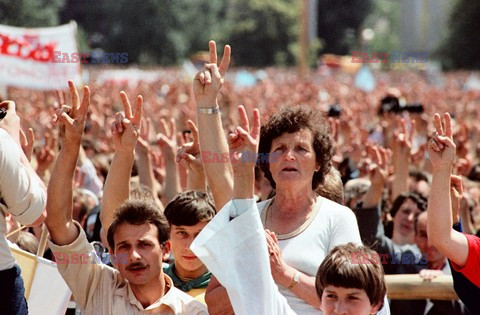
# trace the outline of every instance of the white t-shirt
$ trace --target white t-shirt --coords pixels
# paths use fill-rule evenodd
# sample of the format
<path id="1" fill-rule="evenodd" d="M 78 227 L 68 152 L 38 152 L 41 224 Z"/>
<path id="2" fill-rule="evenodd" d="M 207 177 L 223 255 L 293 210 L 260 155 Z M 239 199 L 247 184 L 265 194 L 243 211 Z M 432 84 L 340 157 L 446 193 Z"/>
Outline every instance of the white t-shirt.
<path id="1" fill-rule="evenodd" d="M 315 277 L 318 269 L 321 263 L 328 254 L 335 246 L 352 242 L 361 246 L 361 239 L 355 214 L 348 208 L 325 198 L 318 196 L 314 206 L 313 215 L 294 233 L 290 233 L 290 235 L 277 235 L 283 258 L 286 264 L 309 276 Z M 309 304 L 297 296 L 287 288 L 279 287 L 281 293 L 287 300 L 293 310 L 299 314 L 319 314 L 319 310 Z M 272 200 L 268 200 L 258 204 L 258 206 L 263 223 L 265 223 L 266 210 L 269 206 Z"/>

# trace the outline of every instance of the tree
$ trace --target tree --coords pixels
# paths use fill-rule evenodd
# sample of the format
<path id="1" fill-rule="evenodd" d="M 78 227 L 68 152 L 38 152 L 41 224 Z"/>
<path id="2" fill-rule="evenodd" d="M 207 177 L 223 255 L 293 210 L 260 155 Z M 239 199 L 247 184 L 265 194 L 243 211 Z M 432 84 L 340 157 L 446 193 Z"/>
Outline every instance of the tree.
<path id="1" fill-rule="evenodd" d="M 226 18 L 227 22 L 224 34 L 227 40 L 235 50 L 235 62 L 240 65 L 261 66 L 271 65 L 281 63 L 292 64 L 295 58 L 289 48 L 289 44 L 298 40 L 300 1 L 282 0 L 269 1 L 261 0 L 234 0 L 229 2 L 227 9 Z"/>
<path id="2" fill-rule="evenodd" d="M 480 19 L 478 18 L 480 14 L 480 1 L 458 0 L 453 9 L 449 21 L 450 32 L 447 38 L 439 50 L 442 60 L 443 66 L 446 68 L 480 69 L 480 43 L 478 40 L 478 31 L 480 28 Z"/>
<path id="3" fill-rule="evenodd" d="M 324 44 L 323 52 L 343 55 L 344 54 L 349 54 L 357 41 L 359 29 L 365 19 L 371 10 L 371 0 L 339 0 L 335 1 L 327 0 L 319 0 L 318 11 L 318 36 L 323 40 Z"/>
<path id="4" fill-rule="evenodd" d="M 398 50 L 400 43 L 398 28 L 401 9 L 399 1 L 394 0 L 373 0 L 372 10 L 368 17 L 364 20 L 363 28 L 371 28 L 374 32 L 374 37 L 365 49 L 369 52 L 389 52 Z"/>
<path id="5" fill-rule="evenodd" d="M 59 19 L 59 10 L 64 6 L 64 0 L 13 0 L 0 0 L 0 24 L 4 24 L 13 26 L 30 27 L 45 27 L 58 25 Z"/>
<path id="6" fill-rule="evenodd" d="M 73 19 L 88 32 L 89 44 L 92 48 L 98 48 L 110 52 L 128 52 L 129 62 L 138 62 L 142 64 L 158 64 L 165 65 L 178 63 L 192 52 L 208 49 L 208 39 L 215 38 L 215 34 L 223 31 L 221 14 L 224 7 L 222 0 L 108 0 L 101 1 L 89 0 L 80 2 L 76 0 L 69 0 L 62 12 L 62 20 L 67 21 Z"/>
<path id="7" fill-rule="evenodd" d="M 297 41 L 298 27 L 298 12 L 301 1 L 281 0 L 163 0 L 105 0 L 101 1 L 87 0 L 80 2 L 76 0 L 68 0 L 62 14 L 62 21 L 74 19 L 89 35 L 89 43 L 92 48 L 99 48 L 109 52 L 128 52 L 129 61 L 139 62 L 143 64 L 176 64 L 194 52 L 207 50 L 208 39 L 215 39 L 219 44 L 228 43 L 234 47 L 236 65 L 263 66 L 279 63 L 293 63 L 294 59 L 289 44 Z"/>

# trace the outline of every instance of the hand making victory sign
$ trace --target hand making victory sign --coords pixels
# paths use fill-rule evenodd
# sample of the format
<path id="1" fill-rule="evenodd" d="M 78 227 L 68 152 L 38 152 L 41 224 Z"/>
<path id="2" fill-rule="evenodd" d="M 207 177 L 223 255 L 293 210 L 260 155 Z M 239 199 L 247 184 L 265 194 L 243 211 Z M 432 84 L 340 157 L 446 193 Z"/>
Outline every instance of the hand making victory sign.
<path id="1" fill-rule="evenodd" d="M 77 162 L 86 120 L 87 113 L 90 102 L 90 89 L 86 86 L 84 87 L 82 100 L 80 103 L 80 98 L 73 81 L 68 81 L 69 88 L 72 102 L 71 106 L 63 105 L 57 109 L 53 119 L 54 123 L 61 122 L 62 136 L 63 143 L 52 172 L 48 187 L 47 210 L 48 215 L 45 222 L 50 233 L 51 240 L 56 244 L 61 245 L 71 244 L 79 235 L 79 231 L 73 222 L 72 215 L 72 186 L 75 169 Z"/>
<path id="2" fill-rule="evenodd" d="M 113 137 L 116 152 L 124 150 L 133 151 L 136 145 L 139 133 L 143 111 L 143 98 L 140 94 L 137 97 L 135 113 L 132 115 L 132 109 L 128 97 L 125 92 L 121 91 L 120 94 L 124 109 L 124 115 L 118 112 L 115 116 L 115 120 L 112 124 L 111 129 Z"/>
<path id="3" fill-rule="evenodd" d="M 198 107 L 214 107 L 217 105 L 216 101 L 217 95 L 224 82 L 224 77 L 228 69 L 230 63 L 231 49 L 229 45 L 225 45 L 222 60 L 219 66 L 217 66 L 217 59 L 216 44 L 213 40 L 209 42 L 210 59 L 210 63 L 205 64 L 205 70 L 197 72 L 194 80 L 193 87 L 194 94 L 197 102 Z"/>
<path id="4" fill-rule="evenodd" d="M 54 123 L 60 122 L 62 124 L 61 128 L 65 131 L 63 139 L 64 143 L 70 143 L 77 144 L 81 142 L 85 125 L 88 108 L 90 104 L 90 91 L 87 85 L 84 87 L 82 100 L 80 103 L 80 98 L 77 90 L 72 80 L 68 80 L 68 84 L 71 96 L 72 106 L 63 105 L 58 109 L 56 111 L 53 119 Z"/>
<path id="5" fill-rule="evenodd" d="M 452 134 L 451 119 L 449 113 L 445 113 L 443 119 L 443 125 L 442 120 L 439 114 L 435 114 L 434 119 L 434 124 L 436 129 L 428 143 L 428 148 L 429 154 L 433 169 L 447 168 L 449 171 L 453 165 L 455 157 L 456 150 L 456 146 L 453 140 Z"/>

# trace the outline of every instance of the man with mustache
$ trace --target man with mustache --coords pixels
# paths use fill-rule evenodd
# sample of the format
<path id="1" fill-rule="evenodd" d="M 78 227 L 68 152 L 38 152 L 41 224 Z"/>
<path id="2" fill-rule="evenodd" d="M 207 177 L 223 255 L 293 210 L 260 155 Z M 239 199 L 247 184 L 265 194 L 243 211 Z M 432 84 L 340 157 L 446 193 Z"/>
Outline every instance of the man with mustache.
<path id="1" fill-rule="evenodd" d="M 105 265 L 93 263 L 91 255 L 95 255 L 93 247 L 88 242 L 85 234 L 79 223 L 72 220 L 72 182 L 82 138 L 89 102 L 89 88 L 84 87 L 82 102 L 73 83 L 69 80 L 69 86 L 72 97 L 72 107 L 63 106 L 56 111 L 55 122 L 59 121 L 64 129 L 63 146 L 59 153 L 48 188 L 47 212 L 51 217 L 46 222 L 51 237 L 50 248 L 57 253 L 59 271 L 73 293 L 75 300 L 85 314 L 207 314 L 206 307 L 199 302 L 174 287 L 171 279 L 162 272 L 162 261 L 168 257 L 170 250 L 168 241 L 169 226 L 164 216 L 155 204 L 144 200 L 136 200 L 123 203 L 117 210 L 107 236 L 115 269 Z M 138 134 L 142 108 L 142 97 L 138 97 L 135 115 L 133 115 L 126 95 L 122 93 L 122 98 L 125 108 L 125 117 L 120 120 L 122 127 L 118 132 L 116 140 L 121 140 L 123 134 Z"/>

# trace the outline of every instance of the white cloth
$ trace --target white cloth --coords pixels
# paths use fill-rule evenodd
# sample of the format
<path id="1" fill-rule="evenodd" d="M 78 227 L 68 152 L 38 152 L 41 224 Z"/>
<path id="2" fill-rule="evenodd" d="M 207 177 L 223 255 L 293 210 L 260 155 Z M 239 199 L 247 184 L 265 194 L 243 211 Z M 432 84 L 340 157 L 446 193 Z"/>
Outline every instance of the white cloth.
<path id="1" fill-rule="evenodd" d="M 47 313 L 50 314 L 62 315 L 66 312 L 71 295 L 71 292 L 55 266 L 51 261 L 36 256 L 37 264 L 28 300 L 29 315 L 42 315 Z"/>
<path id="2" fill-rule="evenodd" d="M 229 201 L 195 239 L 190 248 L 226 289 L 231 303 L 236 314 L 278 314 L 323 314 L 320 310 L 314 308 L 306 313 L 301 306 L 292 299 L 300 310 L 295 310 L 287 299 L 281 294 L 272 277 L 271 273 L 264 228 L 261 222 L 257 205 L 253 199 Z M 305 253 L 310 264 L 314 264 L 318 267 L 330 249 L 337 245 L 352 241 L 360 244 L 358 228 L 355 217 L 348 214 L 349 209 L 331 202 L 324 202 L 317 213 L 317 217 L 324 221 L 323 230 L 316 217 L 303 233 L 310 233 L 309 228 L 316 228 L 319 235 L 328 234 L 333 235 L 331 240 L 324 240 L 325 253 L 320 254 L 316 248 L 302 244 L 295 251 L 296 242 L 302 239 L 296 239 L 294 243 L 287 243 L 295 238 L 283 241 L 282 254 L 285 260 L 284 251 L 295 252 L 296 256 L 302 257 Z M 377 314 L 390 315 L 387 299 L 385 295 L 385 307 Z M 321 238 L 317 236 L 304 242 L 308 243 L 317 244 Z M 342 243 L 344 233 L 350 238 Z M 290 259 L 295 263 L 297 259 Z M 315 269 L 313 276 L 317 275 Z"/>
<path id="3" fill-rule="evenodd" d="M 3 211 L 8 212 L 14 216 L 17 221 L 25 225 L 35 222 L 42 213 L 45 208 L 46 202 L 46 194 L 45 190 L 41 188 L 40 184 L 25 167 L 21 162 L 21 148 L 5 130 L 0 128 L 0 207 Z M 14 267 L 15 261 L 9 249 L 5 238 L 6 228 L 5 218 L 0 214 L 0 270 L 4 270 Z"/>
<path id="4" fill-rule="evenodd" d="M 271 276 L 270 266 L 265 235 L 256 204 L 254 199 L 229 201 L 223 208 L 201 232 L 191 245 L 191 249 L 226 289 L 235 313 L 239 315 L 268 314 L 295 314 L 279 291 Z"/>

